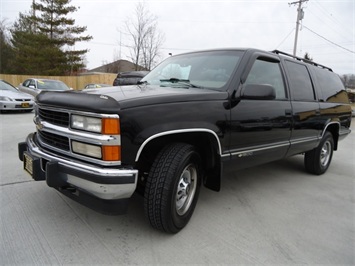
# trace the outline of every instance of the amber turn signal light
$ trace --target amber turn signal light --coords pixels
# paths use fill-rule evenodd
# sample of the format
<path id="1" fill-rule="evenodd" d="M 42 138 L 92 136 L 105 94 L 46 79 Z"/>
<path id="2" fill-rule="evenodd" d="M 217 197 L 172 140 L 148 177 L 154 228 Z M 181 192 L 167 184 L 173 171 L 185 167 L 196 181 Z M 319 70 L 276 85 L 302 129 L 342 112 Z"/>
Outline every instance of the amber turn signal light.
<path id="1" fill-rule="evenodd" d="M 116 135 L 120 134 L 120 126 L 119 119 L 115 118 L 103 118 L 102 121 L 102 134 L 112 134 Z"/>
<path id="2" fill-rule="evenodd" d="M 120 161 L 121 159 L 121 147 L 119 146 L 102 146 L 102 152 L 103 160 L 106 161 Z"/>

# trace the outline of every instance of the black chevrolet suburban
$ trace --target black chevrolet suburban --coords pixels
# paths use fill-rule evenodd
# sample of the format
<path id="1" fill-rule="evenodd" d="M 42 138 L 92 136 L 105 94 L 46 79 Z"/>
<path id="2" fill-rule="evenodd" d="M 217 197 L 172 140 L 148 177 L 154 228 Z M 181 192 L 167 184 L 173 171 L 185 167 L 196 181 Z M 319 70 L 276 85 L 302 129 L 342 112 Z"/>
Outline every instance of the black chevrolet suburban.
<path id="1" fill-rule="evenodd" d="M 19 143 L 19 157 L 23 162 L 24 169 L 36 180 L 46 180 L 48 186 L 89 207 L 105 213 L 121 213 L 126 211 L 129 200 L 134 192 L 143 194 L 145 214 L 152 227 L 175 234 L 187 224 L 195 208 L 201 185 L 216 191 L 220 191 L 224 165 L 230 165 L 236 170 L 262 164 L 298 154 L 304 154 L 305 171 L 318 175 L 325 173 L 330 164 L 334 150 L 338 149 L 338 142 L 350 133 L 351 111 L 346 91 L 338 76 L 328 67 L 278 51 L 269 52 L 253 49 L 223 49 L 193 52 L 169 57 L 142 79 L 138 85 L 112 88 L 108 87 L 86 92 L 43 92 L 37 96 L 34 121 L 37 131 L 28 136 L 25 142 Z"/>

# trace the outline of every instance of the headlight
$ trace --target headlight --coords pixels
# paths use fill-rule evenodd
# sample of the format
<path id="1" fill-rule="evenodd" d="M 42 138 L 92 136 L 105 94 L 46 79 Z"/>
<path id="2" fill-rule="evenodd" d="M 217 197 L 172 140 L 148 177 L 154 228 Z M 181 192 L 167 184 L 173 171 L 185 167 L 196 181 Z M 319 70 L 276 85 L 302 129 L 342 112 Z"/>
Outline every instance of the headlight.
<path id="1" fill-rule="evenodd" d="M 9 98 L 10 97 L 0 96 L 0 100 L 3 101 L 13 101 L 13 99 Z"/>
<path id="2" fill-rule="evenodd" d="M 116 135 L 120 134 L 120 126 L 119 119 L 117 118 L 102 118 L 90 117 L 78 115 L 72 115 L 71 118 L 71 127 L 75 129 L 92 132 L 106 134 L 112 134 Z"/>
<path id="3" fill-rule="evenodd" d="M 92 145 L 75 141 L 72 141 L 72 148 L 73 152 L 84 155 L 92 157 L 101 159 L 102 157 L 101 148 L 100 146 Z"/>
<path id="4" fill-rule="evenodd" d="M 102 129 L 102 123 L 100 118 L 89 117 L 76 115 L 72 115 L 71 120 L 71 127 L 76 129 L 93 132 L 100 133 L 101 133 Z"/>
<path id="5" fill-rule="evenodd" d="M 105 161 L 120 161 L 121 157 L 121 150 L 120 146 L 98 146 L 90 144 L 74 141 L 72 141 L 72 148 L 73 152 L 79 154 L 104 160 Z"/>

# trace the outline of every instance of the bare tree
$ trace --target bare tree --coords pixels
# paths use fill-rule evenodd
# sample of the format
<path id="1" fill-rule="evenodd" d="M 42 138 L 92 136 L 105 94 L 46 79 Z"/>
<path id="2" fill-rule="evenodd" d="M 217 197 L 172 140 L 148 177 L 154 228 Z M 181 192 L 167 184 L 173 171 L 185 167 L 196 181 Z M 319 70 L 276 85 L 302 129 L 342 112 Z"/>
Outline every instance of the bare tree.
<path id="1" fill-rule="evenodd" d="M 158 31 L 156 25 L 157 24 L 155 24 L 151 26 L 149 31 L 146 37 L 143 41 L 142 52 L 142 58 L 143 60 L 141 64 L 147 69 L 150 70 L 154 67 L 157 62 L 156 62 L 160 52 L 160 48 L 165 40 L 164 34 Z"/>
<path id="2" fill-rule="evenodd" d="M 133 41 L 133 45 L 131 49 L 131 60 L 135 65 L 137 70 L 142 70 L 141 67 L 150 70 L 156 62 L 158 56 L 160 48 L 163 43 L 165 38 L 163 33 L 159 32 L 157 26 L 157 17 L 149 12 L 146 7 L 144 3 L 137 3 L 135 11 L 135 16 L 133 19 L 129 19 L 125 22 L 126 28 Z"/>

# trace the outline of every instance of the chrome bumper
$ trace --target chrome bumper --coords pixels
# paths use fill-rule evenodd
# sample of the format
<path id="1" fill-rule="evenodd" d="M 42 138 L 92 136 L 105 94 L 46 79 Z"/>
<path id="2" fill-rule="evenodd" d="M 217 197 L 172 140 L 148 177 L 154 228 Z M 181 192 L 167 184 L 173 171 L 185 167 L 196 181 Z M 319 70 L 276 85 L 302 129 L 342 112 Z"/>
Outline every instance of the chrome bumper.
<path id="1" fill-rule="evenodd" d="M 23 161 L 24 153 L 35 159 L 36 163 L 40 165 L 34 168 L 40 169 L 33 173 L 34 180 L 46 180 L 48 185 L 57 189 L 64 187 L 70 187 L 78 190 L 82 192 L 90 194 L 102 200 L 111 200 L 126 199 L 131 197 L 135 190 L 137 185 L 138 170 L 130 169 L 101 167 L 67 159 L 44 151 L 40 149 L 35 142 L 34 137 L 34 133 L 31 133 L 23 143 L 19 143 L 19 158 Z"/>

